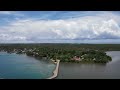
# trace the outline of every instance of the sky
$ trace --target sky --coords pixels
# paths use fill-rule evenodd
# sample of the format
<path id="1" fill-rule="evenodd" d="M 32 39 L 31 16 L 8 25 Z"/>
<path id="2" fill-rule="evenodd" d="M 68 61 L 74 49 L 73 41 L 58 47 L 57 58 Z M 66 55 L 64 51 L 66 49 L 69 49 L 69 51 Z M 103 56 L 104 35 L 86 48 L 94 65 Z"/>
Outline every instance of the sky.
<path id="1" fill-rule="evenodd" d="M 120 11 L 0 11 L 0 43 L 120 43 Z"/>

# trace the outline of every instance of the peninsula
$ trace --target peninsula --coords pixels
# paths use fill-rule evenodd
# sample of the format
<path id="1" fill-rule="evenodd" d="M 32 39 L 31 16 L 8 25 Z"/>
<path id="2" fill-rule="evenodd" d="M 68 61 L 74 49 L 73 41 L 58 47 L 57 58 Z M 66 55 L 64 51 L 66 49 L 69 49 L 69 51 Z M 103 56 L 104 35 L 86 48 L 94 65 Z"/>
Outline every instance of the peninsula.
<path id="1" fill-rule="evenodd" d="M 9 53 L 26 54 L 27 56 L 31 56 L 36 58 L 39 59 L 43 58 L 47 59 L 51 60 L 49 59 L 57 60 L 57 59 L 61 61 L 59 62 L 74 62 L 78 63 L 83 62 L 102 63 L 106 63 L 112 60 L 110 56 L 106 55 L 105 50 L 104 50 L 97 46 L 100 46 L 98 45 L 87 45 L 87 48 L 86 45 L 76 44 L 1 44 L 0 47 L 0 51 L 4 51 Z"/>

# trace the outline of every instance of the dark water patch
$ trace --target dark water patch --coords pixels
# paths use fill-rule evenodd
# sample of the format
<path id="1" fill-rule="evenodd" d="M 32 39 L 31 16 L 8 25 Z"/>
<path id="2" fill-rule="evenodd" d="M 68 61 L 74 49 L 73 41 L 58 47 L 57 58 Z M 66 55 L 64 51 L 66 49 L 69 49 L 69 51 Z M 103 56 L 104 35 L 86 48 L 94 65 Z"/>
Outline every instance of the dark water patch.
<path id="1" fill-rule="evenodd" d="M 107 56 L 108 55 L 112 57 L 112 61 L 106 64 L 98 64 L 90 63 L 92 64 L 88 63 L 60 63 L 59 73 L 57 79 L 120 79 L 120 72 L 119 67 L 120 69 L 120 51 L 109 51 L 111 52 L 107 52 Z"/>

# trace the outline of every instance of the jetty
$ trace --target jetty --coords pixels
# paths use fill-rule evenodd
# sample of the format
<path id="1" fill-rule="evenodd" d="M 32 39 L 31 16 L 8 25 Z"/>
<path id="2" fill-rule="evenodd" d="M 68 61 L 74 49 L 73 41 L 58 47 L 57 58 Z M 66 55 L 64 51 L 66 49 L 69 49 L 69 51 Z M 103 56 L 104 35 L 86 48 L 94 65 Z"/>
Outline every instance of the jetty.
<path id="1" fill-rule="evenodd" d="M 59 66 L 60 60 L 56 60 L 56 62 L 54 62 L 56 65 L 56 67 L 54 71 L 53 70 L 53 75 L 50 77 L 46 79 L 55 79 L 53 78 L 57 77 L 59 69 Z M 52 61 L 53 61 L 53 60 L 52 59 Z"/>

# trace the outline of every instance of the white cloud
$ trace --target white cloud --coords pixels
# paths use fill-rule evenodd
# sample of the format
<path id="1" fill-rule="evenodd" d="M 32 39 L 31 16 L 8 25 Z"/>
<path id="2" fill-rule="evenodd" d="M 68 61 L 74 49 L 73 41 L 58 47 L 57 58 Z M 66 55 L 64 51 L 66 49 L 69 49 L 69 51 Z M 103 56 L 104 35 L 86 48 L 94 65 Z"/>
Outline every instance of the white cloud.
<path id="1" fill-rule="evenodd" d="M 18 40 L 26 40 L 26 37 L 20 36 L 13 36 L 9 34 L 0 34 L 0 41 L 5 41 L 5 40 L 9 41 L 13 40 L 11 41 Z"/>
<path id="2" fill-rule="evenodd" d="M 16 11 L 0 11 L 0 14 L 7 15 L 11 15 L 18 16 L 22 16 L 23 17 L 25 15 Z"/>
<path id="3" fill-rule="evenodd" d="M 0 11 L 0 14 L 7 14 L 8 15 L 14 13 L 13 11 Z"/>
<path id="4" fill-rule="evenodd" d="M 3 40 L 12 40 L 32 41 L 38 41 L 41 39 L 82 39 L 84 38 L 89 39 L 93 39 L 100 38 L 98 39 L 105 38 L 107 39 L 112 38 L 120 38 L 120 29 L 119 25 L 120 21 L 120 17 L 117 15 L 113 14 L 109 12 L 107 13 L 100 14 L 93 16 L 87 16 L 76 18 L 61 20 L 36 20 L 32 19 L 20 20 L 19 19 L 10 23 L 8 26 L 2 27 L 1 26 L 0 38 Z"/>

